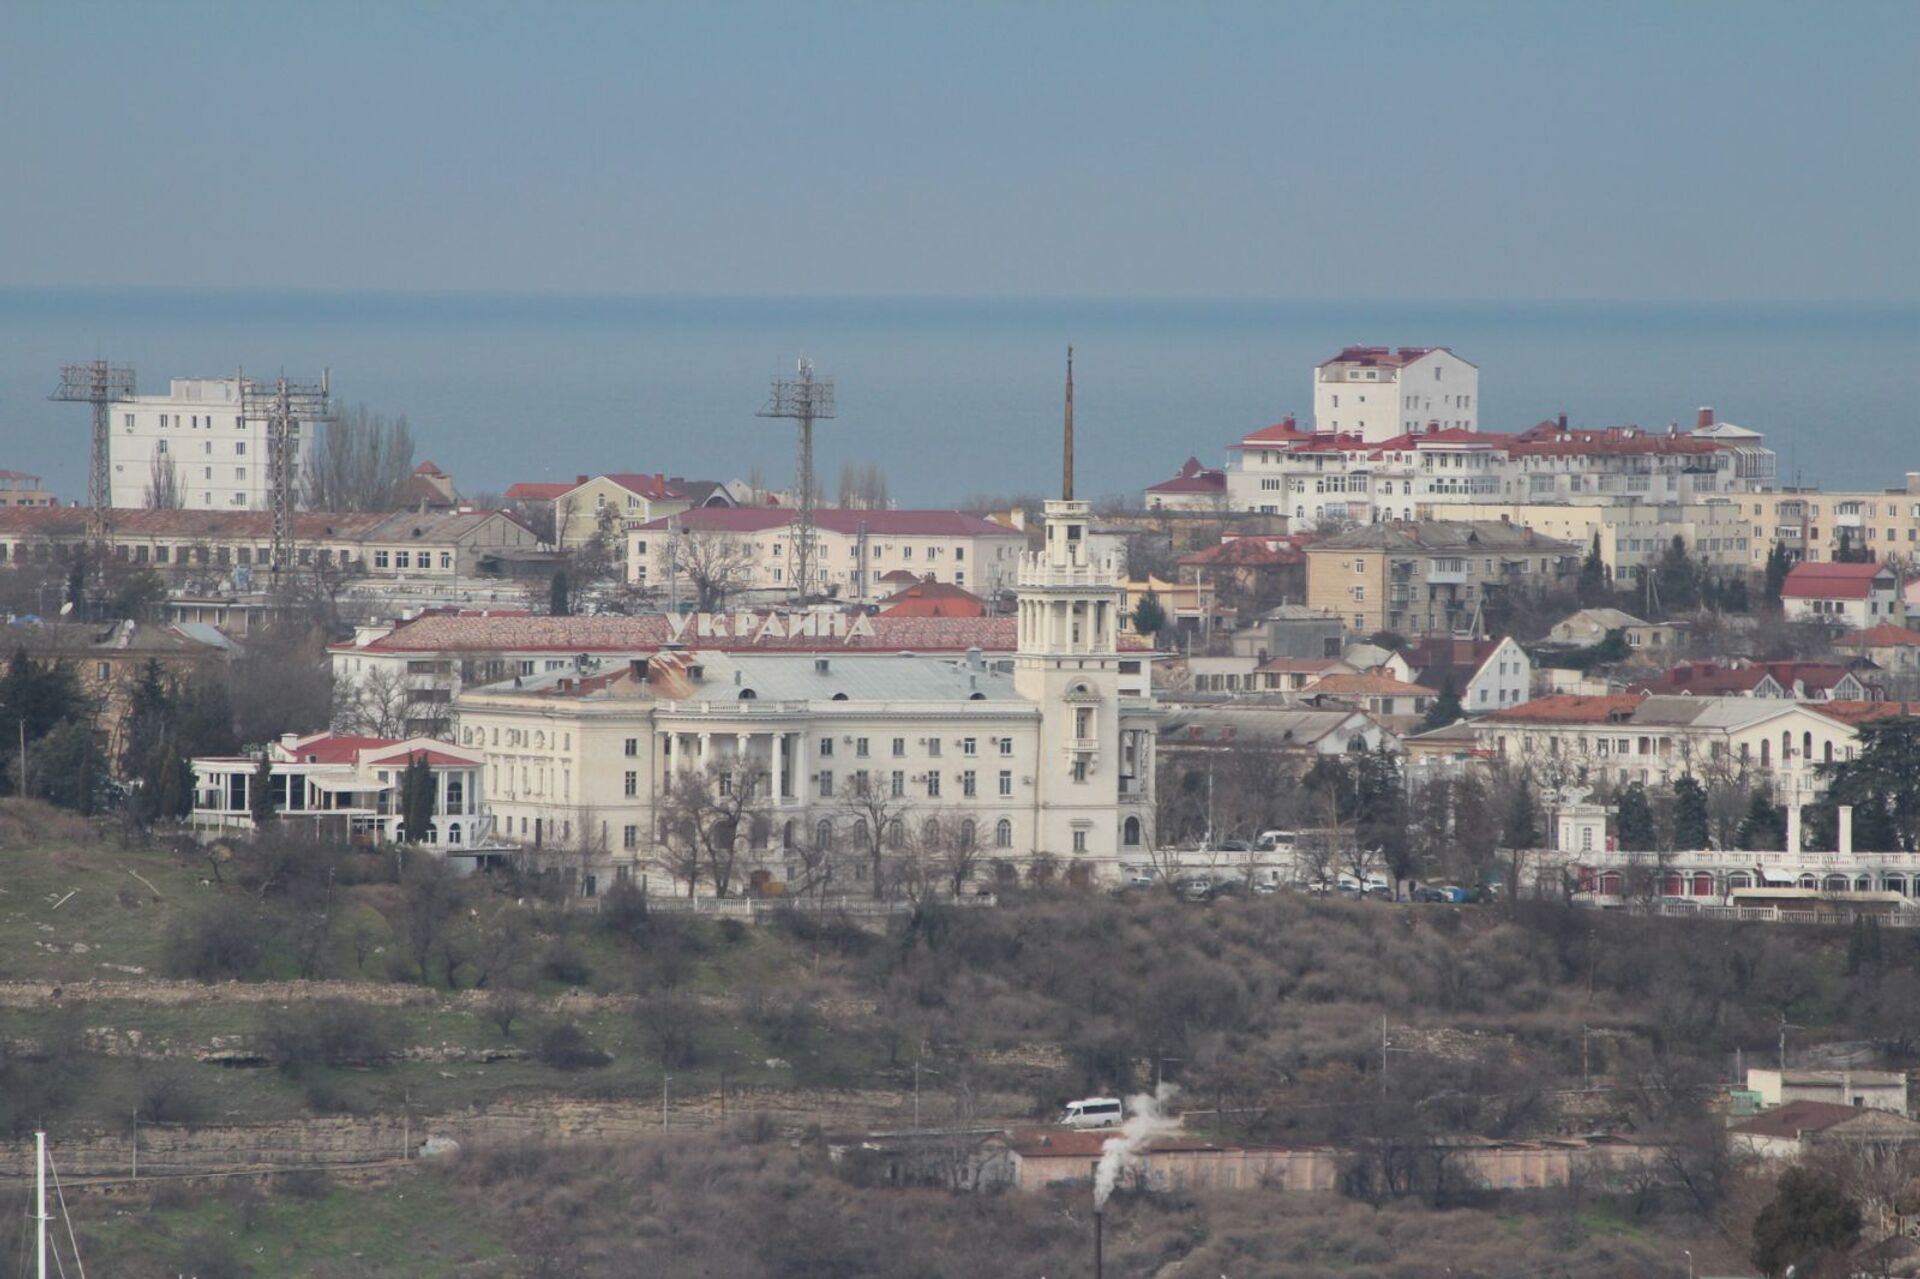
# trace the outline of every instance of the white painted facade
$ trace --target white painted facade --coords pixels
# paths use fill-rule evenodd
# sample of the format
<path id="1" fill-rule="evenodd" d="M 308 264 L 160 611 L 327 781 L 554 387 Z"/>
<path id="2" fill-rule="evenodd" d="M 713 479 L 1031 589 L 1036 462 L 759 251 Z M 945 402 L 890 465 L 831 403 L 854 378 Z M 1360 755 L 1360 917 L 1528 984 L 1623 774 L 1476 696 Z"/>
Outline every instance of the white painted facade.
<path id="1" fill-rule="evenodd" d="M 1369 444 L 1404 434 L 1453 429 L 1468 431 L 1478 430 L 1478 368 L 1444 348 L 1373 348 L 1353 347 L 1318 365 L 1314 371 L 1314 424 L 1318 434 L 1350 434 Z"/>
<path id="2" fill-rule="evenodd" d="M 116 509 L 146 508 L 156 459 L 171 463 L 184 507 L 205 510 L 269 510 L 267 424 L 243 416 L 239 378 L 172 378 L 168 395 L 141 395 L 112 405 L 109 456 L 112 502 Z M 296 485 L 309 469 L 317 436 L 316 430 L 295 424 Z"/>

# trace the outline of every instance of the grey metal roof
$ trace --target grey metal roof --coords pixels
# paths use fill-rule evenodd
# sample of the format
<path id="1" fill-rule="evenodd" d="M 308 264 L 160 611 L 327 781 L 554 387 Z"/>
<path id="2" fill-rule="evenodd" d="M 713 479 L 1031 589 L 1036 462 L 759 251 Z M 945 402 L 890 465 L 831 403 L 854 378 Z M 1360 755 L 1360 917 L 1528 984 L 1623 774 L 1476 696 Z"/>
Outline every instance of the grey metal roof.
<path id="1" fill-rule="evenodd" d="M 994 673 L 991 662 L 970 665 L 964 660 L 916 655 L 874 656 L 840 659 L 830 656 L 727 653 L 700 651 L 696 657 L 706 674 L 693 699 L 719 701 L 737 698 L 742 689 L 751 689 L 757 698 L 784 700 L 829 700 L 841 696 L 850 701 L 963 701 L 974 700 L 1026 702 L 1015 690 L 1012 676 Z"/>

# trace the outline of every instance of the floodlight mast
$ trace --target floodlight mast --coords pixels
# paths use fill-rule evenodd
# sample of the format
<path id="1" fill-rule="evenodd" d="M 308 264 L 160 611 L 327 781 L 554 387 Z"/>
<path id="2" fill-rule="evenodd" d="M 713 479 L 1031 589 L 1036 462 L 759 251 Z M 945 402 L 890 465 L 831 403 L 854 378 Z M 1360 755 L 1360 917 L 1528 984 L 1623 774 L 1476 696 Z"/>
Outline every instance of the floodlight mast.
<path id="1" fill-rule="evenodd" d="M 835 381 L 830 377 L 816 377 L 811 360 L 799 359 L 795 378 L 773 378 L 770 399 L 756 416 L 792 420 L 798 423 L 795 494 L 796 507 L 791 529 L 791 552 L 788 566 L 794 603 L 804 605 L 812 591 L 815 568 L 815 534 L 814 519 L 816 495 L 812 451 L 814 421 L 835 418 Z"/>
<path id="2" fill-rule="evenodd" d="M 87 362 L 62 366 L 60 384 L 49 398 L 55 401 L 86 402 L 93 406 L 88 485 L 88 539 L 95 574 L 103 573 L 112 512 L 112 495 L 109 439 L 112 403 L 134 398 L 136 382 L 134 368 L 101 359 Z"/>
<path id="3" fill-rule="evenodd" d="M 324 371 L 319 382 L 293 382 L 282 374 L 271 380 L 258 381 L 239 375 L 243 418 L 264 423 L 267 429 L 268 499 L 272 515 L 270 573 L 276 587 L 288 580 L 296 559 L 295 532 L 299 448 L 295 436 L 302 426 L 315 427 L 331 419 L 330 372 Z"/>

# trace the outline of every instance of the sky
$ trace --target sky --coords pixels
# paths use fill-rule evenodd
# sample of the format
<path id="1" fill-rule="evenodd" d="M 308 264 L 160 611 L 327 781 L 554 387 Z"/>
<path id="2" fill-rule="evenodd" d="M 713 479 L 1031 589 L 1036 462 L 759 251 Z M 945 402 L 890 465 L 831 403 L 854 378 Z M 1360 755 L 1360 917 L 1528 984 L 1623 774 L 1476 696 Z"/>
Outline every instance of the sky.
<path id="1" fill-rule="evenodd" d="M 0 11 L 0 286 L 253 288 L 701 295 L 1914 301 L 1920 298 L 1920 259 L 1910 227 L 1920 200 L 1920 4 L 1735 2 L 1129 3 L 347 3 L 7 0 Z"/>

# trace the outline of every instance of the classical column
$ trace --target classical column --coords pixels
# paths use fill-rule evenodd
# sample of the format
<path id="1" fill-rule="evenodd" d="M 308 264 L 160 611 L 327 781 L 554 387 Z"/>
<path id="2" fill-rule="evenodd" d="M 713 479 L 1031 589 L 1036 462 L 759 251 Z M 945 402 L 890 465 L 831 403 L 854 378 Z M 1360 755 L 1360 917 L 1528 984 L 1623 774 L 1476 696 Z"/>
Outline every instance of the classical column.
<path id="1" fill-rule="evenodd" d="M 786 757 L 786 733 L 776 732 L 771 737 L 771 787 L 772 797 L 777 800 L 788 797 L 789 792 L 786 783 L 785 773 Z"/>

